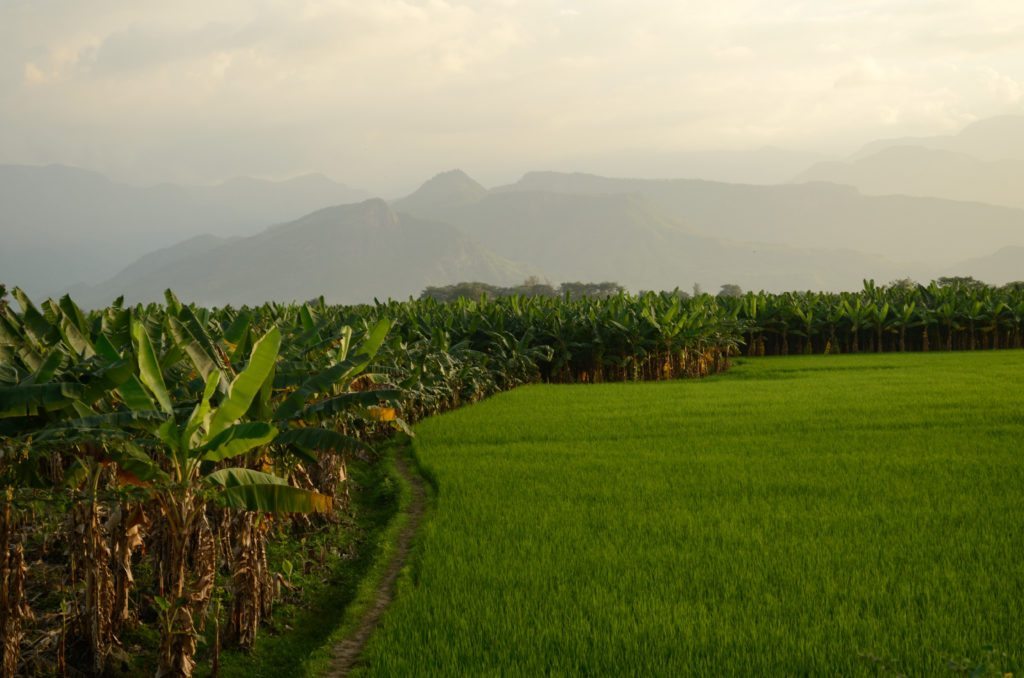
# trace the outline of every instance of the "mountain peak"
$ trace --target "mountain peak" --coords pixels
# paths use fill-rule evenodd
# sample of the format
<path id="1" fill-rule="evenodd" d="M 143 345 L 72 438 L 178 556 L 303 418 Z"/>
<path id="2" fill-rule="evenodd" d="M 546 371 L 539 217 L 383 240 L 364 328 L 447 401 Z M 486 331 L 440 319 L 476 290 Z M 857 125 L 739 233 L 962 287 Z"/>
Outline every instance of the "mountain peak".
<path id="1" fill-rule="evenodd" d="M 474 202 L 481 199 L 488 193 L 487 189 L 463 171 L 459 169 L 453 169 L 436 175 L 424 183 L 414 192 L 408 196 L 396 202 L 396 206 L 399 210 L 410 211 L 427 208 L 460 205 Z"/>
<path id="2" fill-rule="evenodd" d="M 274 227 L 270 230 L 281 228 L 296 228 L 305 227 L 311 224 L 316 224 L 321 227 L 335 227 L 340 225 L 350 227 L 356 225 L 364 227 L 375 228 L 394 226 L 399 222 L 398 216 L 387 202 L 379 198 L 371 198 L 358 203 L 337 205 L 320 209 L 308 214 L 293 222 Z"/>
<path id="3" fill-rule="evenodd" d="M 438 173 L 423 185 L 433 184 L 452 185 L 466 185 L 466 184 L 483 187 L 465 172 L 458 168 Z"/>

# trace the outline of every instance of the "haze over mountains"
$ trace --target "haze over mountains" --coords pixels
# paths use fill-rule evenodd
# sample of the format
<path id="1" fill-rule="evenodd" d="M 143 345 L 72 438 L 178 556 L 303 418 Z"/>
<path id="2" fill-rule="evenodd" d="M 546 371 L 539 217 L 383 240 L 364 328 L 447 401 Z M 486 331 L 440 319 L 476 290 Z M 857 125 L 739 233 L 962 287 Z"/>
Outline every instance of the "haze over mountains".
<path id="1" fill-rule="evenodd" d="M 77 283 L 96 283 L 105 280 L 136 258 L 148 252 L 203 234 L 228 236 L 254 233 L 267 225 L 288 220 L 328 205 L 347 203 L 367 198 L 367 193 L 339 184 L 321 175 L 309 175 L 277 183 L 241 177 L 213 186 L 185 186 L 169 184 L 141 187 L 112 182 L 96 172 L 58 165 L 36 166 L 0 165 L 0 228 L 4 244 L 0 251 L 0 277 L 41 293 L 58 293 Z"/>
<path id="2" fill-rule="evenodd" d="M 814 164 L 790 183 L 760 185 L 689 179 L 660 180 L 620 179 L 580 173 L 530 172 L 514 183 L 489 189 L 458 169 L 437 175 L 411 194 L 389 203 L 315 175 L 284 182 L 238 179 L 213 187 L 160 186 L 144 188 L 115 184 L 94 173 L 62 167 L 0 167 L 0 220 L 7 243 L 0 258 L 0 281 L 24 286 L 34 293 L 58 293 L 70 288 L 85 305 L 101 305 L 124 293 L 130 301 L 158 300 L 167 286 L 176 289 L 183 297 L 207 304 L 302 300 L 322 294 L 339 303 L 418 294 L 425 286 L 474 280 L 507 286 L 535 274 L 555 282 L 615 280 L 632 290 L 736 284 L 748 289 L 839 289 L 859 287 L 861 280 L 969 274 L 997 284 L 1024 277 L 1024 201 L 1016 189 L 1024 176 L 1024 117 L 987 120 L 952 136 L 876 142 L 841 163 Z"/>
<path id="3" fill-rule="evenodd" d="M 162 299 L 164 289 L 173 288 L 182 298 L 204 304 L 258 304 L 268 300 L 306 300 L 322 294 L 334 302 L 355 303 L 391 297 L 402 298 L 429 285 L 443 285 L 455 280 L 486 280 L 508 285 L 540 272 L 535 268 L 511 263 L 483 247 L 452 226 L 394 212 L 382 199 L 371 199 L 361 203 L 323 208 L 292 222 L 272 227 L 254 236 L 228 239 L 192 240 L 150 255 L 97 287 L 76 289 L 75 297 L 87 305 L 102 305 L 123 294 L 129 303 Z"/>
<path id="4" fill-rule="evenodd" d="M 982 121 L 969 126 L 958 134 L 947 136 L 882 140 L 867 145 L 848 160 L 818 163 L 796 176 L 793 182 L 826 181 L 852 186 L 869 195 L 903 194 L 982 202 L 1024 209 L 1024 116 L 1005 116 Z"/>

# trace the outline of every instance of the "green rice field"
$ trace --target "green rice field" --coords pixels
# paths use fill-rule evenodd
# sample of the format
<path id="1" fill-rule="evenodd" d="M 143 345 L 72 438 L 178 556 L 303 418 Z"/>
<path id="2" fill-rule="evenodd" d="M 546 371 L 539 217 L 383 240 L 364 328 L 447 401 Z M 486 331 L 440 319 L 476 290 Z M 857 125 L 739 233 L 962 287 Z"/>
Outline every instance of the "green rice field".
<path id="1" fill-rule="evenodd" d="M 585 386 L 528 386 L 417 425 L 414 452 L 435 489 L 428 517 L 394 602 L 366 649 L 361 675 L 750 675 L 941 675 L 987 662 L 994 671 L 1019 670 L 1024 646 L 1024 351 L 766 358 L 741 361 L 727 374 L 703 380 Z"/>

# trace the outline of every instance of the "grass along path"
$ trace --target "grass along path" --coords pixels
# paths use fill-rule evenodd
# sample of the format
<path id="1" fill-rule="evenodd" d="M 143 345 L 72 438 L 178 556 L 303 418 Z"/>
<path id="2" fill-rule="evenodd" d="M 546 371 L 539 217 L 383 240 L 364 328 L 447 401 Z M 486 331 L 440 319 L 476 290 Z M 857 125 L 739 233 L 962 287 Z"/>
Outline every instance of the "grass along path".
<path id="1" fill-rule="evenodd" d="M 1024 619 L 1024 352 L 776 358 L 743 362 L 728 375 L 702 381 L 523 388 L 417 425 L 416 455 L 438 482 L 437 506 L 429 512 L 410 572 L 399 581 L 399 593 L 366 648 L 358 675 L 672 675 L 873 674 L 882 666 L 912 675 L 946 674 L 949 660 L 978 662 L 989 643 L 1021 660 Z M 1002 669 L 1016 668 L 1009 659 L 996 658 Z"/>
<path id="2" fill-rule="evenodd" d="M 403 520 L 382 575 L 377 579 L 372 595 L 360 611 L 349 634 L 334 648 L 332 665 L 325 675 L 331 678 L 340 678 L 348 675 L 356 665 L 367 642 L 393 598 L 396 581 L 407 559 L 426 507 L 426 494 L 423 481 L 416 471 L 410 469 L 403 455 L 404 450 L 398 449 L 393 458 L 395 469 L 410 489 L 411 496 L 402 514 Z"/>
<path id="3" fill-rule="evenodd" d="M 298 587 L 276 603 L 273 615 L 257 639 L 256 647 L 250 652 L 234 649 L 227 650 L 221 655 L 220 678 L 273 678 L 320 675 L 333 663 L 333 647 L 357 626 L 359 617 L 372 599 L 372 587 L 387 563 L 403 516 L 412 499 L 412 492 L 393 462 L 404 451 L 398 445 L 381 449 L 381 458 L 370 462 L 353 460 L 348 467 L 353 483 L 354 520 L 308 535 L 299 542 L 293 539 L 273 540 L 268 544 L 268 560 L 272 572 L 282 572 L 285 559 L 293 564 L 292 584 Z M 210 676 L 209 649 L 212 645 L 212 630 L 209 626 L 197 672 L 198 676 Z M 151 657 L 145 659 L 131 675 L 149 675 L 153 665 Z M 307 573 L 304 560 L 317 561 L 324 557 L 327 568 L 313 566 Z"/>

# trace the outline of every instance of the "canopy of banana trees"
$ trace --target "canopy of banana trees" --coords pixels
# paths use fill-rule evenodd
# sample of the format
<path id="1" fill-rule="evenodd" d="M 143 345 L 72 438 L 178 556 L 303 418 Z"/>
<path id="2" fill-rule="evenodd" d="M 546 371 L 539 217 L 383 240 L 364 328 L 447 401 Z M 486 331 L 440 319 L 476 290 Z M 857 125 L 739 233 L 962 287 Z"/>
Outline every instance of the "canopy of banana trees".
<path id="1" fill-rule="evenodd" d="M 36 304 L 18 289 L 0 296 L 0 631 L 3 675 L 52 674 L 67 664 L 68 637 L 79 650 L 71 660 L 79 670 L 101 673 L 124 628 L 148 621 L 160 635 L 158 675 L 187 676 L 196 668 L 198 639 L 208 624 L 226 624 L 228 640 L 250 648 L 273 600 L 274 588 L 266 563 L 266 541 L 336 519 L 347 510 L 347 463 L 355 456 L 372 458 L 374 442 L 422 418 L 531 381 L 582 383 L 698 377 L 726 370 L 731 356 L 872 351 L 910 351 L 1020 348 L 1024 331 L 1024 290 L 954 282 L 950 284 L 875 286 L 872 282 L 856 293 L 749 293 L 739 298 L 650 293 L 597 298 L 529 296 L 443 302 L 428 299 L 350 307 L 312 303 L 209 310 L 182 303 L 169 291 L 163 305 L 126 307 L 119 301 L 100 311 L 84 312 L 68 297 Z M 44 571 L 63 593 L 34 610 L 30 591 Z M 49 564 L 37 572 L 28 562 Z M 146 576 L 135 576 L 144 560 Z"/>
<path id="2" fill-rule="evenodd" d="M 50 674 L 71 662 L 80 670 L 102 673 L 123 629 L 149 619 L 160 636 L 158 676 L 188 676 L 195 670 L 199 639 L 210 620 L 238 645 L 250 648 L 275 594 L 266 563 L 266 542 L 275 535 L 266 516 L 277 515 L 276 534 L 305 529 L 347 510 L 346 465 L 353 455 L 372 456 L 375 441 L 415 420 L 530 381 L 588 381 L 698 376 L 723 369 L 740 339 L 735 318 L 724 316 L 712 298 L 686 303 L 671 295 L 568 300 L 515 297 L 494 302 L 396 302 L 358 307 L 331 307 L 322 302 L 237 309 L 203 309 L 182 303 L 169 291 L 164 305 L 126 307 L 119 301 L 100 311 L 84 312 L 68 297 L 36 304 L 16 288 L 10 300 L 0 296 L 0 482 L 4 488 L 0 516 L 0 617 L 4 675 Z M 46 609 L 33 609 L 28 591 L 44 573 L 64 593 Z M 50 563 L 34 573 L 26 563 Z M 144 558 L 146 577 L 135 576 Z"/>

